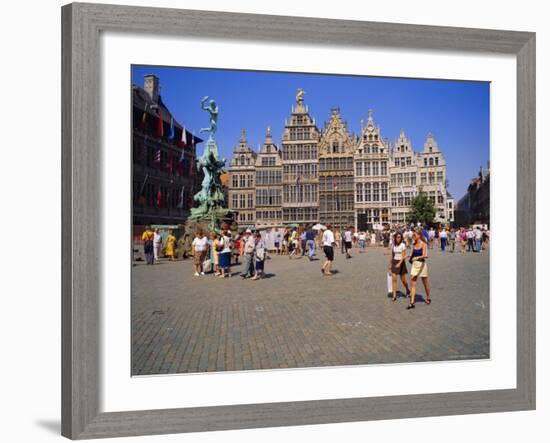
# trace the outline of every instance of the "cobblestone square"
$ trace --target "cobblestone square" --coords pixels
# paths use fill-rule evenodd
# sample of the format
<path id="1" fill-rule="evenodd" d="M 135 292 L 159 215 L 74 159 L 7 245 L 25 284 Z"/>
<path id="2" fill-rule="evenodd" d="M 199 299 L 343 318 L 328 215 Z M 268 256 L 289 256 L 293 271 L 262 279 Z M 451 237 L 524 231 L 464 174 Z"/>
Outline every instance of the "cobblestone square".
<path id="1" fill-rule="evenodd" d="M 232 267 L 233 277 L 222 279 L 209 275 L 193 277 L 191 260 L 169 262 L 164 260 L 152 267 L 136 262 L 132 274 L 132 375 L 139 375 L 373 364 L 489 358 L 489 252 L 460 254 L 430 250 L 428 259 L 432 298 L 430 306 L 424 303 L 424 288 L 419 280 L 416 310 L 405 310 L 408 301 L 401 286 L 398 301 L 392 302 L 386 293 L 386 276 L 389 258 L 382 248 L 368 248 L 365 254 L 353 248 L 351 260 L 337 252 L 331 277 L 322 277 L 320 270 L 324 257 L 318 252 L 318 260 L 310 261 L 306 258 L 290 259 L 286 256 L 272 256 L 266 263 L 266 278 L 256 282 L 239 278 L 242 265 Z"/>

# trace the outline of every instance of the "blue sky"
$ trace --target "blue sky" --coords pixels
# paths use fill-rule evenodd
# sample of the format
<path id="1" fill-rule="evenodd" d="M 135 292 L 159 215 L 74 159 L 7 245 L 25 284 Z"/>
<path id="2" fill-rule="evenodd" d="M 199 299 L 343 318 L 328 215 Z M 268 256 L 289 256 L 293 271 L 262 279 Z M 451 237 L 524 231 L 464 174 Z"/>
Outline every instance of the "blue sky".
<path id="1" fill-rule="evenodd" d="M 198 134 L 199 128 L 208 126 L 208 114 L 200 109 L 200 99 L 206 95 L 215 99 L 220 109 L 217 137 L 221 155 L 228 160 L 239 140 L 241 128 L 245 128 L 247 141 L 255 149 L 264 142 L 267 125 L 271 126 L 274 141 L 279 145 L 285 120 L 290 114 L 298 86 L 305 90 L 305 102 L 320 129 L 328 118 L 332 107 L 339 107 L 350 131 L 359 134 L 361 119 L 367 120 L 369 107 L 373 109 L 374 120 L 381 128 L 382 136 L 395 140 L 402 127 L 411 140 L 415 151 L 421 151 L 427 134 L 432 132 L 446 158 L 450 193 L 457 199 L 464 194 L 470 181 L 478 172 L 481 165 L 485 167 L 489 159 L 490 97 L 490 83 L 476 82 L 311 74 L 240 71 L 169 67 L 136 66 L 132 67 L 132 83 L 143 86 L 143 75 L 152 73 L 159 77 L 162 99 L 178 121 Z"/>

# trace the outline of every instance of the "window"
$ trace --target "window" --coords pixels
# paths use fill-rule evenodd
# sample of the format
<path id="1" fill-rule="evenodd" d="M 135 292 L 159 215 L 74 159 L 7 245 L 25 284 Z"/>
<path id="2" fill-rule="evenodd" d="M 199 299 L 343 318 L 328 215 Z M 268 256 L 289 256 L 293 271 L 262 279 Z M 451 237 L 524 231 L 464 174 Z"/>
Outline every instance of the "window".
<path id="1" fill-rule="evenodd" d="M 424 165 L 425 167 L 428 166 L 428 159 L 426 158 L 424 158 Z"/>
<path id="2" fill-rule="evenodd" d="M 238 186 L 238 175 L 233 174 L 232 177 L 232 186 L 233 188 L 237 188 Z"/>
<path id="3" fill-rule="evenodd" d="M 382 161 L 381 163 L 380 161 L 380 175 L 386 176 L 387 174 L 387 163 L 386 161 Z"/>
<path id="4" fill-rule="evenodd" d="M 429 165 L 432 166 L 434 165 L 434 159 L 430 157 L 429 161 Z"/>

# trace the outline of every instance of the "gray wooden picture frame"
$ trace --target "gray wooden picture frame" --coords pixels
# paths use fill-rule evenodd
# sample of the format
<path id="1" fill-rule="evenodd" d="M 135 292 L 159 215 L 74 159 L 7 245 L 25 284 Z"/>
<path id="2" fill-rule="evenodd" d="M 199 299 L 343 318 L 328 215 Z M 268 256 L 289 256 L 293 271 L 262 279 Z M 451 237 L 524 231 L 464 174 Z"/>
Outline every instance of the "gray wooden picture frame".
<path id="1" fill-rule="evenodd" d="M 75 439 L 314 424 L 535 409 L 535 33 L 277 16 L 94 4 L 74 3 L 62 7 L 62 435 Z M 100 33 L 106 31 L 164 34 L 242 40 L 311 43 L 339 46 L 402 48 L 509 54 L 517 58 L 517 229 L 522 235 L 517 247 L 517 389 L 309 401 L 155 410 L 103 412 L 99 409 L 100 262 L 102 251 L 100 247 L 101 175 L 100 136 Z"/>

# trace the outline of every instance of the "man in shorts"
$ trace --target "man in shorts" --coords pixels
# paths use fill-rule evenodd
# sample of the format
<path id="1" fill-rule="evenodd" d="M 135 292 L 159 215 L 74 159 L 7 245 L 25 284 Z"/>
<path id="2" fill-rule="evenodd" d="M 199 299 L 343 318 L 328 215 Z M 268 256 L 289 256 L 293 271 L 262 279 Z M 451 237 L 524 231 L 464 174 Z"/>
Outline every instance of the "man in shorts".
<path id="1" fill-rule="evenodd" d="M 196 235 L 192 243 L 192 248 L 194 271 L 194 276 L 204 275 L 203 264 L 206 258 L 209 249 L 209 245 L 208 240 L 203 231 L 199 230 Z"/>
<path id="2" fill-rule="evenodd" d="M 326 260 L 321 269 L 322 274 L 325 276 L 331 276 L 333 275 L 331 271 L 332 263 L 334 259 L 334 250 L 335 240 L 331 225 L 329 224 L 323 233 L 322 238 L 323 251 L 325 252 Z"/>

